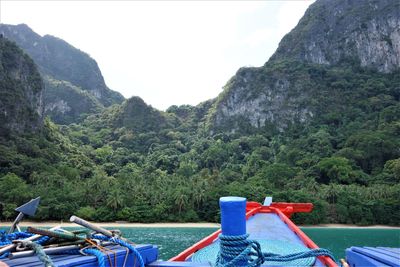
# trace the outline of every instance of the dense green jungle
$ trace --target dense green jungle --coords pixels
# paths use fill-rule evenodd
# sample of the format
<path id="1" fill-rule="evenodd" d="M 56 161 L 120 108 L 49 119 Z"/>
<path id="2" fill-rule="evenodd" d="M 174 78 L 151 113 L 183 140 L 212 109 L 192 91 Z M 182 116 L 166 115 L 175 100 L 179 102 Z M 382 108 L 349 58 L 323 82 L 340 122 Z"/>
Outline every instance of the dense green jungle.
<path id="1" fill-rule="evenodd" d="M 313 213 L 296 215 L 295 220 L 299 223 L 312 224 L 325 223 L 386 224 L 397 225 L 400 221 L 400 110 L 398 85 L 400 81 L 398 74 L 382 74 L 349 66 L 335 68 L 290 63 L 294 71 L 314 75 L 320 91 L 313 99 L 320 106 L 322 115 L 307 124 L 293 124 L 284 133 L 269 127 L 252 134 L 235 133 L 231 134 L 221 133 L 210 135 L 210 122 L 205 115 L 207 103 L 196 107 L 175 105 L 159 115 L 136 104 L 143 112 L 131 122 L 125 108 L 141 100 L 137 98 L 130 99 L 122 105 L 111 106 L 102 113 L 90 116 L 82 124 L 56 125 L 47 117 L 39 134 L 1 136 L 0 147 L 2 219 L 12 219 L 15 207 L 37 195 L 43 198 L 36 220 L 63 220 L 73 213 L 87 219 L 99 221 L 159 222 L 218 221 L 218 197 L 228 195 L 239 195 L 255 201 L 262 201 L 265 196 L 273 196 L 275 201 L 312 202 L 315 206 Z"/>
<path id="2" fill-rule="evenodd" d="M 226 85 L 219 96 L 195 106 L 186 105 L 170 107 L 164 112 L 147 105 L 139 96 L 124 100 L 122 96 L 106 87 L 103 79 L 99 85 L 106 96 L 99 100 L 87 89 L 81 74 L 88 68 L 65 64 L 62 75 L 50 68 L 58 62 L 43 63 L 35 59 L 36 52 L 31 52 L 33 60 L 12 42 L 2 37 L 0 42 L 0 220 L 12 220 L 15 216 L 15 208 L 33 197 L 41 196 L 42 200 L 34 220 L 66 220 L 73 214 L 92 221 L 177 222 L 219 221 L 218 199 L 222 196 L 235 195 L 262 202 L 265 196 L 273 196 L 274 201 L 314 203 L 314 211 L 309 214 L 296 214 L 293 219 L 300 224 L 336 223 L 366 225 L 377 224 L 400 226 L 400 72 L 398 67 L 381 71 L 375 67 L 363 64 L 351 51 L 332 64 L 319 64 L 291 56 L 281 56 L 294 40 L 303 40 L 309 30 L 313 39 L 316 35 L 311 31 L 323 23 L 330 23 L 330 12 L 324 12 L 325 19 L 318 15 L 324 5 L 349 3 L 338 1 L 316 1 L 293 31 L 283 39 L 276 55 L 261 67 L 240 69 Z M 58 113 L 33 115 L 42 102 L 40 93 L 45 83 L 45 102 L 60 97 L 76 103 L 68 117 Z M 236 110 L 250 110 L 261 101 L 269 101 L 268 108 L 277 106 L 276 110 L 266 111 L 262 121 L 251 122 L 255 115 L 240 115 Z M 354 31 L 365 32 L 369 29 L 371 14 L 362 9 L 349 11 L 366 14 Z M 35 49 L 61 41 L 52 37 L 37 38 Z M 394 45 L 387 35 L 380 41 L 390 50 Z M 335 25 L 350 27 L 344 15 Z M 62 52 L 66 55 L 73 49 L 64 43 Z M 391 12 L 395 9 L 384 6 L 381 12 Z M 87 60 L 93 68 L 98 68 L 93 59 Z M 396 7 L 395 1 L 380 1 L 382 5 L 387 2 Z M 385 18 L 381 13 L 373 13 L 378 18 Z M 86 95 L 86 104 L 78 104 Z M 84 58 L 77 51 L 73 57 Z M 52 60 L 51 56 L 37 57 Z M 76 74 L 82 80 L 72 79 Z M 339 34 L 336 40 L 343 41 Z"/>

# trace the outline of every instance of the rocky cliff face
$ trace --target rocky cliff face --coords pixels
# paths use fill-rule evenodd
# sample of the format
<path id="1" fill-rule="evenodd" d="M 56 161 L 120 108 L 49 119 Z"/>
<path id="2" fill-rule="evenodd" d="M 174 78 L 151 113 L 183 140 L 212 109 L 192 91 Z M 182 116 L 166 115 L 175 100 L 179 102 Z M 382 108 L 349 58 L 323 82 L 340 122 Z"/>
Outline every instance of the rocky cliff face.
<path id="1" fill-rule="evenodd" d="M 357 62 L 363 67 L 369 67 L 382 72 L 391 72 L 399 68 L 400 64 L 400 1 L 391 0 L 318 0 L 306 12 L 304 16 L 299 22 L 296 28 L 284 37 L 271 61 L 290 58 L 313 63 L 333 65 L 348 60 Z"/>
<path id="2" fill-rule="evenodd" d="M 110 90 L 106 85 L 97 63 L 90 56 L 60 39 L 49 35 L 41 36 L 32 31 L 26 24 L 12 25 L 0 24 L 0 32 L 9 39 L 14 41 L 28 54 L 29 54 L 38 66 L 41 73 L 46 81 L 46 88 L 44 92 L 46 109 L 46 114 L 53 118 L 57 123 L 70 123 L 71 121 L 80 121 L 82 114 L 90 114 L 93 110 L 93 105 L 98 106 L 109 106 L 113 104 L 120 103 L 124 100 L 123 96 L 117 92 Z M 65 82 L 74 86 L 74 91 L 80 90 L 79 97 L 66 99 L 64 96 L 69 95 L 59 90 L 66 87 L 54 86 L 54 80 L 58 85 Z M 98 102 L 88 107 L 85 104 L 94 100 Z M 76 105 L 80 106 L 80 110 L 75 110 Z M 84 96 L 92 97 L 94 98 L 90 99 Z M 50 101 L 55 99 L 55 103 Z"/>
<path id="3" fill-rule="evenodd" d="M 93 95 L 66 81 L 55 80 L 49 76 L 44 77 L 45 86 L 44 103 L 46 102 L 44 112 L 51 117 L 53 121 L 60 123 L 67 124 L 79 122 L 83 121 L 87 116 L 101 111 L 104 107 Z"/>
<path id="4" fill-rule="evenodd" d="M 325 110 L 316 99 L 321 99 L 335 91 L 340 99 L 342 93 L 350 92 L 350 87 L 344 83 L 340 91 L 336 92 L 337 86 L 334 81 L 326 80 L 320 78 L 334 79 L 335 73 L 328 68 L 334 68 L 340 72 L 341 66 L 345 67 L 363 68 L 380 73 L 394 73 L 399 71 L 400 65 L 400 2 L 385 0 L 380 1 L 368 0 L 317 0 L 306 12 L 304 16 L 293 30 L 283 38 L 276 52 L 264 66 L 259 68 L 241 68 L 227 84 L 224 91 L 218 98 L 210 114 L 210 124 L 213 131 L 251 131 L 262 128 L 274 128 L 279 131 L 284 131 L 290 124 L 307 122 Z M 322 82 L 325 87 L 321 89 Z M 343 101 L 342 105 L 348 104 Z"/>
<path id="5" fill-rule="evenodd" d="M 219 97 L 216 103 L 215 113 L 213 117 L 215 128 L 224 131 L 229 131 L 234 132 L 238 130 L 242 131 L 251 130 L 250 128 L 274 127 L 277 131 L 282 131 L 290 125 L 299 122 L 303 122 L 313 117 L 314 113 L 307 105 L 307 101 L 310 99 L 311 95 L 306 89 L 312 83 L 310 75 L 302 71 L 291 70 L 288 65 L 284 65 L 277 68 L 241 68 L 226 86 L 225 93 Z M 297 79 L 302 79 L 301 83 L 297 82 Z"/>
<path id="6" fill-rule="evenodd" d="M 43 83 L 39 73 L 32 59 L 13 43 L 0 36 L 0 137 L 12 133 L 20 133 L 38 131 L 42 126 L 43 108 L 42 99 Z"/>

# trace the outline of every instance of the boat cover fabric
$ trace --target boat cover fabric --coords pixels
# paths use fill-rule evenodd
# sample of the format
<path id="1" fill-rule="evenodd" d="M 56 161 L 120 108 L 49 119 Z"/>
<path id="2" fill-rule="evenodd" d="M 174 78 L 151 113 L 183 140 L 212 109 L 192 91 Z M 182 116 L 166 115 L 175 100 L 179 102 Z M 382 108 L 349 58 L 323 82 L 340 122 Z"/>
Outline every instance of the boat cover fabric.
<path id="1" fill-rule="evenodd" d="M 72 255 L 49 255 L 56 267 L 71 267 L 75 266 L 86 267 L 98 267 L 98 259 L 94 256 Z M 111 263 L 114 264 L 114 256 L 116 255 L 117 262 L 117 266 L 123 266 L 127 251 L 129 254 L 125 266 L 130 266 L 134 267 L 139 266 L 139 261 L 135 259 L 133 255 L 127 249 L 127 248 L 116 245 L 114 246 L 107 246 L 107 248 L 112 250 L 116 253 L 110 253 L 108 254 L 111 260 Z M 32 257 L 27 257 L 12 259 L 2 259 L 2 261 L 11 267 L 43 267 L 43 263 L 39 260 L 37 256 L 30 256 Z M 158 247 L 151 245 L 137 245 L 136 248 L 141 255 L 146 265 L 147 264 L 156 261 L 158 256 Z M 110 266 L 108 255 L 104 255 L 104 259 L 106 264 L 106 267 Z"/>
<path id="2" fill-rule="evenodd" d="M 383 266 L 400 267 L 400 248 L 371 247 L 352 247 L 347 249 L 346 250 L 346 259 L 350 266 L 354 267 L 358 267 L 371 266 L 371 267 L 378 266 Z"/>

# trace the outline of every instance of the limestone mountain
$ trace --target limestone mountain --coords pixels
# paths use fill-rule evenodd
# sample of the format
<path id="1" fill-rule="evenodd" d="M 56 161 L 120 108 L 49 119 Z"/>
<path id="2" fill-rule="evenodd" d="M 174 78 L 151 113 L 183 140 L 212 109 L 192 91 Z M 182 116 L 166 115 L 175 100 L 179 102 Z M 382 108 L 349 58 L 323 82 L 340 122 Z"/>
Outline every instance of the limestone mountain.
<path id="1" fill-rule="evenodd" d="M 88 55 L 59 38 L 49 35 L 41 36 L 24 24 L 16 25 L 12 25 L 0 24 L 0 31 L 5 37 L 16 42 L 36 63 L 46 83 L 46 87 L 44 93 L 45 113 L 51 117 L 58 123 L 69 123 L 79 121 L 88 114 L 93 114 L 93 111 L 98 111 L 99 107 L 120 103 L 124 100 L 123 96 L 117 92 L 110 90 L 106 85 L 100 70 L 95 60 Z"/>
<path id="2" fill-rule="evenodd" d="M 0 195 L 0 220 L 11 220 L 16 206 L 38 195 L 44 197 L 35 219 L 44 220 L 65 220 L 69 214 L 76 214 L 88 220 L 141 222 L 172 221 L 215 221 L 219 219 L 218 199 L 225 195 L 238 195 L 261 202 L 266 193 L 281 202 L 311 202 L 314 206 L 313 213 L 292 217 L 298 224 L 340 223 L 367 225 L 385 224 L 400 226 L 400 74 L 396 60 L 396 28 L 391 26 L 399 18 L 393 10 L 398 6 L 394 1 L 318 0 L 310 8 L 301 22 L 282 42 L 276 54 L 262 68 L 240 68 L 218 97 L 195 106 L 171 106 L 166 112 L 158 111 L 136 96 L 106 108 L 94 92 L 72 77 L 82 72 L 54 73 L 39 65 L 46 87 L 49 110 L 62 110 L 56 120 L 82 121 L 65 125 L 56 125 L 50 120 L 41 120 L 42 105 L 40 100 L 43 84 L 32 60 L 12 43 L 4 39 L 0 40 L 0 190 Z M 53 47 L 31 31 L 21 34 L 12 26 L 8 35 L 17 35 L 24 46 L 42 46 L 44 50 Z M 58 57 L 57 52 L 32 49 L 39 57 Z M 382 33 L 395 39 L 376 41 L 373 37 Z M 316 41 L 315 50 L 307 50 L 311 39 Z M 371 52 L 369 58 L 358 52 L 357 48 Z M 326 36 L 318 31 L 318 23 L 326 30 Z M 334 17 L 340 13 L 346 23 L 342 23 Z M 328 61 L 309 60 L 319 55 Z M 13 134 L 37 130 L 41 131 L 25 135 Z M 349 51 L 352 37 L 357 45 Z M 338 47 L 337 58 L 329 54 Z M 379 31 L 375 31 L 369 25 L 379 25 Z M 301 34 L 301 39 L 290 38 Z"/>
<path id="3" fill-rule="evenodd" d="M 271 131 L 282 131 L 294 124 L 303 124 L 320 119 L 328 114 L 335 114 L 343 118 L 351 113 L 350 109 L 364 102 L 369 98 L 387 99 L 392 104 L 399 100 L 399 90 L 398 77 L 400 65 L 400 5 L 398 1 L 388 0 L 377 1 L 373 0 L 317 0 L 307 11 L 296 27 L 284 37 L 275 53 L 264 66 L 257 68 L 241 68 L 227 84 L 210 112 L 210 124 L 213 131 L 235 132 L 240 131 L 250 132 L 262 130 Z"/>
<path id="4" fill-rule="evenodd" d="M 20 133 L 38 131 L 42 126 L 43 108 L 42 99 L 42 93 L 44 86 L 38 70 L 30 57 L 26 54 L 14 43 L 0 36 L 0 136 L 6 136 L 12 133 Z"/>
<path id="5" fill-rule="evenodd" d="M 297 60 L 313 63 L 332 65 L 338 64 L 342 61 L 355 61 L 363 67 L 369 67 L 387 73 L 398 69 L 400 65 L 400 2 L 395 0 L 320 0 L 312 4 L 298 24 L 296 28 L 283 38 L 276 52 L 272 57 L 271 61 L 290 58 Z"/>

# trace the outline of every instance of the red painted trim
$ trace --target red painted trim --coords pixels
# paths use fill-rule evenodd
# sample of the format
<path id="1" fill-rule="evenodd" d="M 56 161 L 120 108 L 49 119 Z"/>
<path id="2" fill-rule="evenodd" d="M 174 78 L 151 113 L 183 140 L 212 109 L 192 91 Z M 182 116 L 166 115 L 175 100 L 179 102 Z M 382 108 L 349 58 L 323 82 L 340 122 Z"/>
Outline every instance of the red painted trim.
<path id="1" fill-rule="evenodd" d="M 293 211 L 296 212 L 311 212 L 313 209 L 313 204 L 311 203 L 289 203 L 281 202 L 277 202 L 275 203 L 271 203 L 271 207 L 278 208 L 282 210 L 288 207 L 293 207 Z"/>
<path id="2" fill-rule="evenodd" d="M 259 203 L 257 202 L 253 202 L 249 201 L 246 204 L 246 212 L 247 212 L 255 208 L 258 208 L 263 206 Z"/>
<path id="3" fill-rule="evenodd" d="M 319 248 L 301 229 L 297 226 L 278 208 L 271 207 L 271 210 L 278 214 L 282 221 L 287 224 L 290 229 L 297 235 L 308 248 L 313 249 Z M 329 267 L 338 267 L 338 265 L 330 258 L 326 256 L 319 256 L 318 259 L 324 264 Z"/>
<path id="4" fill-rule="evenodd" d="M 221 232 L 221 230 L 217 230 L 217 231 L 208 236 L 192 246 L 188 248 L 176 256 L 170 259 L 169 261 L 184 261 L 191 255 L 201 249 L 209 245 L 218 237 Z"/>
<path id="5" fill-rule="evenodd" d="M 311 203 L 291 203 L 279 202 L 275 203 L 272 203 L 270 207 L 277 208 L 280 210 L 289 218 L 291 217 L 293 213 L 302 212 L 311 212 L 313 208 L 313 204 Z"/>
<path id="6" fill-rule="evenodd" d="M 257 207 L 253 209 L 246 212 L 246 220 L 247 220 L 252 216 L 258 213 L 259 213 L 262 208 L 262 206 L 258 207 Z"/>

